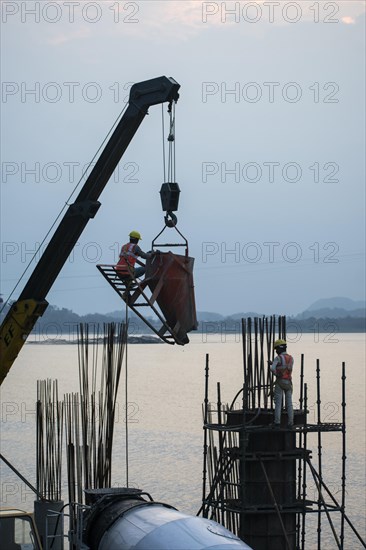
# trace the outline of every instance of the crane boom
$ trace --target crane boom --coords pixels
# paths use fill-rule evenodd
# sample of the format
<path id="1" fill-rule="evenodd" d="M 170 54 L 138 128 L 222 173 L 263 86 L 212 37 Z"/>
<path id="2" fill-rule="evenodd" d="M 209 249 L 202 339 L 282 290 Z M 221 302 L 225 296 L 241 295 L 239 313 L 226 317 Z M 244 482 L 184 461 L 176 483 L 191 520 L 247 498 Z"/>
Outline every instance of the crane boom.
<path id="1" fill-rule="evenodd" d="M 16 302 L 11 306 L 0 328 L 0 386 L 38 319 L 44 312 L 48 305 L 46 297 L 89 220 L 95 216 L 100 206 L 98 199 L 148 111 L 149 107 L 161 103 L 177 101 L 179 96 L 178 92 L 180 85 L 172 78 L 163 76 L 135 84 L 131 87 L 128 106 L 76 199 L 74 203 L 70 205 Z"/>

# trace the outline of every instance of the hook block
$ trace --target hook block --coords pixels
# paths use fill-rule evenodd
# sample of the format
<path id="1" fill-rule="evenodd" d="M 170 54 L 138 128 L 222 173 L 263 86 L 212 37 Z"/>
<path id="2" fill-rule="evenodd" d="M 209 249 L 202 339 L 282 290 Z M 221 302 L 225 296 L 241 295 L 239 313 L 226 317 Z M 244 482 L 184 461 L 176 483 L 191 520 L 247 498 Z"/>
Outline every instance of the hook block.
<path id="1" fill-rule="evenodd" d="M 171 183 L 166 182 L 162 184 L 160 192 L 162 207 L 162 211 L 177 211 L 178 209 L 180 190 L 178 183 L 169 182 Z"/>

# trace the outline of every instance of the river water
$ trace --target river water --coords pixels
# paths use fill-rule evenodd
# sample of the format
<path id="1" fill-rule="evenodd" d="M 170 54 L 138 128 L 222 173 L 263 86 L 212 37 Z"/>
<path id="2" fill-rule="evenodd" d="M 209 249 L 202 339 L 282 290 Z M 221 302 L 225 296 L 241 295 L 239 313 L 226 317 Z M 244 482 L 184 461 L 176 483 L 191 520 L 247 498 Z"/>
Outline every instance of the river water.
<path id="1" fill-rule="evenodd" d="M 154 499 L 168 503 L 187 513 L 195 514 L 200 507 L 202 495 L 202 405 L 204 394 L 204 378 L 205 356 L 209 353 L 210 369 L 210 401 L 216 401 L 216 382 L 221 381 L 222 402 L 230 402 L 242 385 L 242 347 L 239 335 L 204 335 L 196 333 L 191 338 L 191 343 L 184 347 L 153 344 L 133 344 L 128 347 L 128 428 L 129 453 L 128 468 L 129 484 L 149 492 Z M 316 421 L 316 382 L 315 373 L 316 359 L 320 359 L 321 375 L 321 412 L 323 421 L 341 422 L 341 363 L 346 362 L 347 426 L 347 514 L 362 536 L 366 535 L 365 468 L 365 334 L 345 334 L 329 335 L 312 333 L 300 336 L 289 335 L 289 352 L 295 357 L 294 378 L 294 403 L 298 399 L 300 354 L 305 354 L 305 377 L 309 390 L 309 422 Z M 36 383 L 38 379 L 58 379 L 60 394 L 78 391 L 78 362 L 76 345 L 34 345 L 27 342 L 1 388 L 2 411 L 1 422 L 1 452 L 35 485 L 35 417 Z M 323 479 L 337 499 L 341 498 L 341 466 L 342 446 L 341 433 L 323 434 Z M 124 371 L 119 391 L 114 443 L 113 486 L 124 486 L 126 481 L 125 436 L 125 375 Z M 33 494 L 7 467 L 1 464 L 1 505 L 31 510 L 33 505 Z M 316 549 L 316 514 L 307 519 L 307 549 Z M 325 515 L 323 521 L 322 550 L 335 549 Z M 345 548 L 357 549 L 362 547 L 348 528 Z M 316 436 L 309 435 L 308 448 L 314 448 L 313 459 L 316 468 Z M 308 484 L 309 497 L 314 497 L 314 487 Z M 67 501 L 66 478 L 63 498 Z"/>

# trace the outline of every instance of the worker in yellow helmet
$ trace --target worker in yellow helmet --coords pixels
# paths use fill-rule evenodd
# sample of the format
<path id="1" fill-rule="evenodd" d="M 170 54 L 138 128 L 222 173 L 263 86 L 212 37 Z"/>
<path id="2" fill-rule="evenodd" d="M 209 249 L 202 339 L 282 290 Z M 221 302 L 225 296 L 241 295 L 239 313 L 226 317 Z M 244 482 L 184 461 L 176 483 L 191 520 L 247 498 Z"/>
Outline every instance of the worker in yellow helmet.
<path id="1" fill-rule="evenodd" d="M 140 232 L 134 230 L 129 233 L 130 238 L 129 243 L 124 244 L 121 249 L 118 262 L 115 269 L 120 273 L 120 277 L 124 274 L 128 277 L 129 274 L 134 276 L 135 278 L 142 277 L 145 273 L 146 267 L 138 261 L 138 256 L 146 260 L 152 256 L 152 253 L 146 253 L 142 251 L 137 242 L 142 239 Z M 140 263 L 140 267 L 135 268 L 136 262 Z"/>
<path id="2" fill-rule="evenodd" d="M 287 353 L 287 345 L 286 341 L 282 339 L 279 339 L 274 342 L 274 348 L 277 355 L 272 363 L 270 361 L 270 368 L 276 378 L 274 391 L 275 411 L 274 428 L 280 428 L 282 403 L 283 393 L 285 393 L 285 401 L 288 418 L 288 428 L 292 429 L 294 421 L 292 398 L 293 387 L 292 384 L 292 373 L 294 361 L 293 357 Z"/>

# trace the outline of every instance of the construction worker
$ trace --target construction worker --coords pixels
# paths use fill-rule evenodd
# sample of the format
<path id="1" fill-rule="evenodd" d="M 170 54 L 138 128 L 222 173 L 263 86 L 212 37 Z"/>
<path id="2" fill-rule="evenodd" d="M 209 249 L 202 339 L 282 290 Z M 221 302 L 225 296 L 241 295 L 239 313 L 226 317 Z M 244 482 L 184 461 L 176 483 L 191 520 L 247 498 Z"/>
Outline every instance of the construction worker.
<path id="1" fill-rule="evenodd" d="M 129 243 L 123 245 L 119 256 L 119 260 L 116 266 L 116 269 L 119 273 L 120 277 L 127 278 L 131 276 L 137 278 L 141 277 L 145 274 L 146 268 L 142 263 L 139 267 L 135 268 L 136 262 L 140 263 L 137 258 L 140 257 L 146 260 L 152 256 L 152 253 L 146 253 L 142 251 L 138 244 L 139 240 L 141 240 L 141 234 L 137 231 L 132 231 L 128 234 L 130 238 Z"/>
<path id="2" fill-rule="evenodd" d="M 279 428 L 280 426 L 282 403 L 283 392 L 285 392 L 285 401 L 288 418 L 288 427 L 292 430 L 294 419 L 292 400 L 292 394 L 293 390 L 292 381 L 293 357 L 287 353 L 287 345 L 286 341 L 282 339 L 279 339 L 274 342 L 274 348 L 277 354 L 273 362 L 270 361 L 270 368 L 276 378 L 274 391 L 275 409 L 274 428 Z"/>

